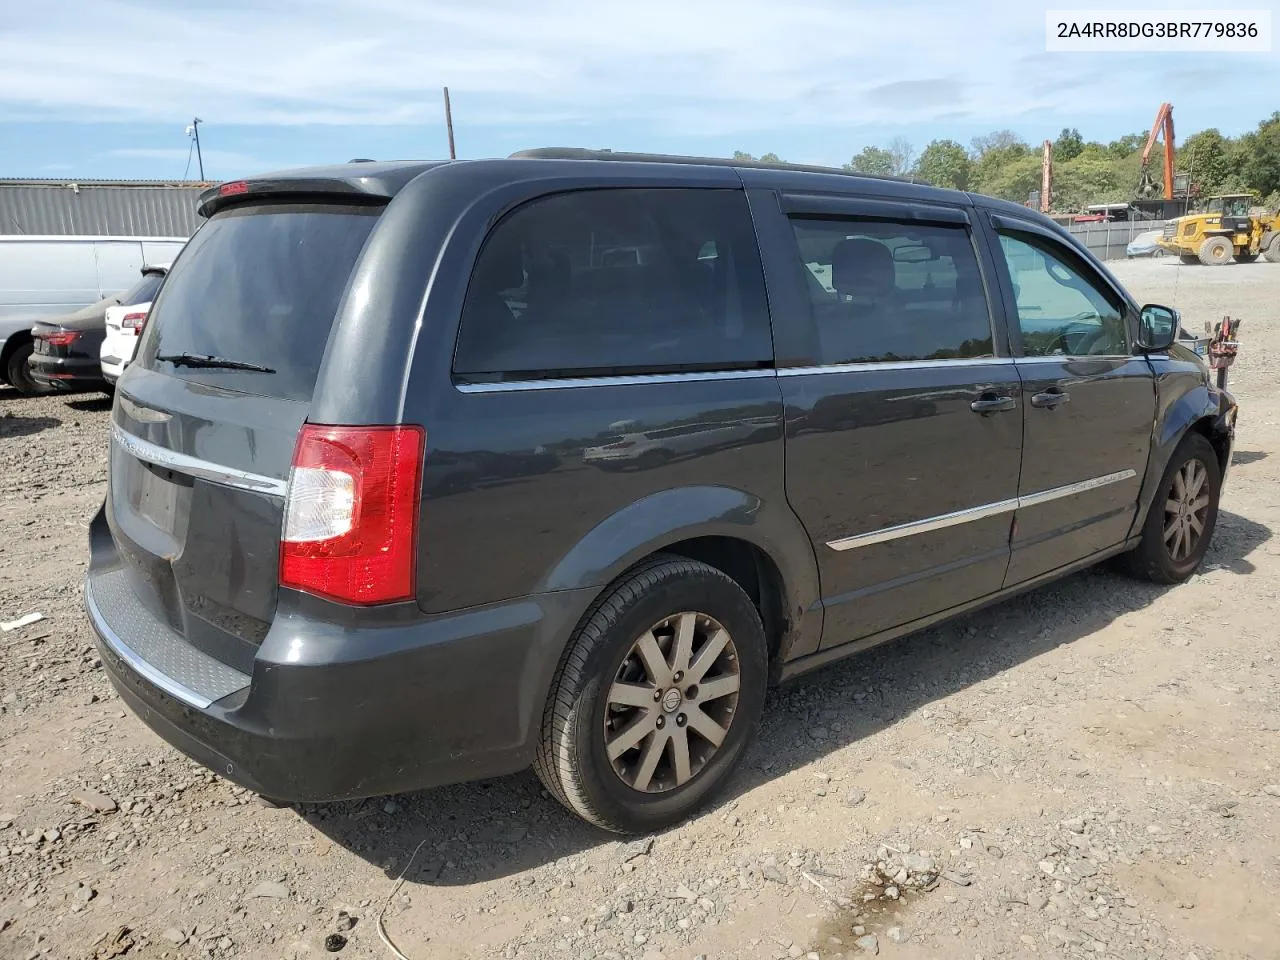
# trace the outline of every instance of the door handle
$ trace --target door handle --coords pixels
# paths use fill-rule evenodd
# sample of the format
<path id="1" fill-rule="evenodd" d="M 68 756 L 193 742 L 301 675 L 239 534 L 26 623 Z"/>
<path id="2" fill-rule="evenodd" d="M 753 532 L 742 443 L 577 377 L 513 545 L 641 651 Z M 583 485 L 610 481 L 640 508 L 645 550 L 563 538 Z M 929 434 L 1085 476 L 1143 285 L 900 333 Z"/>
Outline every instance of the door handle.
<path id="1" fill-rule="evenodd" d="M 984 416 L 1000 412 L 1013 411 L 1016 407 L 1016 402 L 1013 397 L 1005 396 L 986 397 L 971 402 L 970 407 L 972 411 Z"/>
<path id="2" fill-rule="evenodd" d="M 1056 389 L 1054 389 L 1035 394 L 1031 400 L 1031 405 L 1037 408 L 1052 409 L 1064 403 L 1069 402 L 1070 396 L 1068 392 Z"/>

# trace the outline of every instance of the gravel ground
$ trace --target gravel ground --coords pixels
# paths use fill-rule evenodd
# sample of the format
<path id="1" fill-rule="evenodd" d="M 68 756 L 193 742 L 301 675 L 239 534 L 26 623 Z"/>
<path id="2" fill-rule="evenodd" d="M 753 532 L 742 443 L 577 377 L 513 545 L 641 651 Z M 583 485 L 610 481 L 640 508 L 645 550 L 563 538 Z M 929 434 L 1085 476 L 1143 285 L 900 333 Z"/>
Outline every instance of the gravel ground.
<path id="1" fill-rule="evenodd" d="M 1280 690 L 1276 651 L 1280 446 L 1280 266 L 1262 263 L 1213 269 L 1162 262 L 1120 263 L 1115 270 L 1139 298 L 1178 304 L 1191 328 L 1227 313 L 1245 318 L 1243 352 L 1231 379 L 1243 406 L 1236 458 L 1203 574 L 1170 590 L 1094 570 L 833 667 L 772 693 L 759 740 L 721 803 L 678 829 L 627 844 L 584 826 L 549 799 L 531 774 L 395 798 L 278 810 L 184 759 L 125 711 L 103 675 L 79 604 L 87 521 L 104 496 L 106 402 L 91 396 L 23 399 L 0 387 L 0 621 L 39 610 L 43 621 L 0 635 L 0 958 L 382 957 L 378 920 L 408 958 L 858 958 L 1116 957 L 1215 960 L 1280 957 Z"/>

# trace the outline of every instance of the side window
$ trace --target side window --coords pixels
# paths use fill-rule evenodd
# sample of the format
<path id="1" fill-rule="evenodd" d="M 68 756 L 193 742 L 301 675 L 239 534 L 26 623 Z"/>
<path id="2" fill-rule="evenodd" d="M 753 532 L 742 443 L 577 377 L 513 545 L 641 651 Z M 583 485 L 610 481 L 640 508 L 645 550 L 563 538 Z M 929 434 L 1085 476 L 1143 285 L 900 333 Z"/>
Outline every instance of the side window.
<path id="1" fill-rule="evenodd" d="M 744 193 L 731 190 L 623 188 L 580 191 L 544 197 L 525 204 L 499 222 L 484 243 L 468 287 L 454 361 L 455 374 L 478 381 L 654 372 L 719 370 L 769 366 L 772 362 L 772 343 L 762 267 Z"/>
<path id="2" fill-rule="evenodd" d="M 1053 243 L 1029 234 L 1000 233 L 1000 243 L 1012 282 L 1025 355 L 1032 356 L 1122 356 L 1130 353 L 1122 311 L 1072 264 L 1067 252 L 1055 250 Z"/>
<path id="3" fill-rule="evenodd" d="M 849 221 L 805 217 L 791 220 L 811 300 L 819 364 L 993 357 L 990 315 L 977 259 L 967 228 L 936 225 Z"/>

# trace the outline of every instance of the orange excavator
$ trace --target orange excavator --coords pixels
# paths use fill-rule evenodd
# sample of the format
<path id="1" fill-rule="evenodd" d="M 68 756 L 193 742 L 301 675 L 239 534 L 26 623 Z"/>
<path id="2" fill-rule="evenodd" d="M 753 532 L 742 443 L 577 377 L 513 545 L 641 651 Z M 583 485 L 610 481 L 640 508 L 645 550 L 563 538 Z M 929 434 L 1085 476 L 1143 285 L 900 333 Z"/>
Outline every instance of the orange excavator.
<path id="1" fill-rule="evenodd" d="M 1161 103 L 1141 157 L 1141 175 L 1137 190 L 1138 197 L 1151 198 L 1162 192 L 1163 198 L 1167 200 L 1174 200 L 1174 167 L 1175 141 L 1172 105 L 1167 103 Z M 1164 143 L 1163 182 L 1159 183 L 1153 180 L 1149 171 L 1150 157 L 1157 138 L 1162 133 Z"/>

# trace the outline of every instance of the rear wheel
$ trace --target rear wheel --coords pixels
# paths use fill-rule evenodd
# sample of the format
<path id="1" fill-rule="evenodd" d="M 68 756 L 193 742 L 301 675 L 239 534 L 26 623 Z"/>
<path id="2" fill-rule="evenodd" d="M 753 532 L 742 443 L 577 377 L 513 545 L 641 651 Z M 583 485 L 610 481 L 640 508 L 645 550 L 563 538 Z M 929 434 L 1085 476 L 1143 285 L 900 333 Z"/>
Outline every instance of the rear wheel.
<path id="1" fill-rule="evenodd" d="M 1234 250 L 1230 241 L 1226 237 L 1216 236 L 1205 239 L 1199 249 L 1198 258 L 1201 263 L 1212 266 L 1219 265 L 1224 265 L 1231 262 Z"/>
<path id="2" fill-rule="evenodd" d="M 34 346 L 31 340 L 27 339 L 20 343 L 10 355 L 7 363 L 5 372 L 8 382 L 21 394 L 30 396 L 48 392 L 46 388 L 37 382 L 31 374 L 28 363 L 28 358 L 33 354 Z"/>
<path id="3" fill-rule="evenodd" d="M 1198 433 L 1190 433 L 1182 441 L 1171 458 L 1146 517 L 1138 547 L 1123 558 L 1125 567 L 1133 576 L 1164 584 L 1180 583 L 1189 578 L 1199 566 L 1208 547 L 1216 524 L 1221 483 L 1221 472 L 1216 453 L 1206 438 Z"/>
<path id="4" fill-rule="evenodd" d="M 544 715 L 534 770 L 561 803 L 588 821 L 617 833 L 648 833 L 682 820 L 703 804 L 730 777 L 755 729 L 765 698 L 768 659 L 764 628 L 754 604 L 734 580 L 706 564 L 672 556 L 661 556 L 621 579 L 594 605 L 572 639 L 558 669 Z"/>

